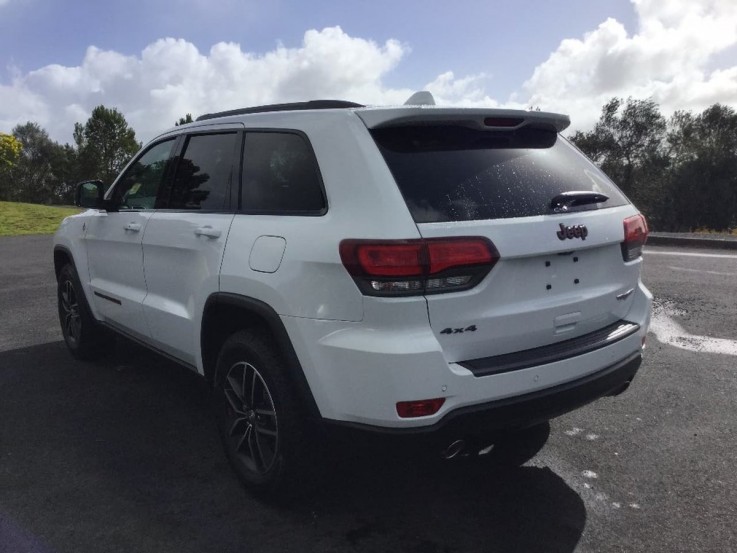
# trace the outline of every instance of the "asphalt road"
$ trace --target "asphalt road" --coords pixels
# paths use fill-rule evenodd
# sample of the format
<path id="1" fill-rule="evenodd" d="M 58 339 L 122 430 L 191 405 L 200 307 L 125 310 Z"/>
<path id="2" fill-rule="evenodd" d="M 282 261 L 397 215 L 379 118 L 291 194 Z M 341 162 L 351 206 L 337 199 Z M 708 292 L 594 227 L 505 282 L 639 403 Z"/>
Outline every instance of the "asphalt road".
<path id="1" fill-rule="evenodd" d="M 257 501 L 237 483 L 222 453 L 200 378 L 139 349 L 123 345 L 102 364 L 75 362 L 65 351 L 56 319 L 50 237 L 0 238 L 0 552 L 168 552 L 291 551 L 424 552 L 509 551 L 610 552 L 737 551 L 737 437 L 737 374 L 737 303 L 734 292 L 737 256 L 720 251 L 649 248 L 644 279 L 657 298 L 654 334 L 650 335 L 645 363 L 631 389 L 619 397 L 605 399 L 551 422 L 548 440 L 530 463 L 503 473 L 483 462 L 438 463 L 428 459 L 397 459 L 365 452 L 333 451 L 327 480 L 319 491 L 280 507 Z"/>

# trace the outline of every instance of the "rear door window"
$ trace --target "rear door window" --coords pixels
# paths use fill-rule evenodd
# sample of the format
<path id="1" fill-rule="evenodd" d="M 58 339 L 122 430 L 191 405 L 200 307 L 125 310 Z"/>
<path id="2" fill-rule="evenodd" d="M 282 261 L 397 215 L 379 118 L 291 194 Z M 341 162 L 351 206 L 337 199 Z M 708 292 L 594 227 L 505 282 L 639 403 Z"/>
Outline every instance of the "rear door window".
<path id="1" fill-rule="evenodd" d="M 199 134 L 188 136 L 178 160 L 170 198 L 165 208 L 179 210 L 218 211 L 228 211 L 231 207 L 231 187 L 233 180 L 235 155 L 239 144 L 239 134 L 235 132 L 212 134 Z"/>
<path id="2" fill-rule="evenodd" d="M 598 209 L 627 204 L 628 200 L 598 168 L 564 139 L 552 131 L 524 128 L 518 131 L 483 131 L 457 126 L 417 126 L 374 129 L 372 134 L 400 189 L 415 221 L 419 223 L 479 220 L 534 216 L 553 213 L 550 202 L 559 193 L 571 191 L 589 191 L 601 193 L 609 197 L 606 202 L 573 207 L 569 211 Z"/>

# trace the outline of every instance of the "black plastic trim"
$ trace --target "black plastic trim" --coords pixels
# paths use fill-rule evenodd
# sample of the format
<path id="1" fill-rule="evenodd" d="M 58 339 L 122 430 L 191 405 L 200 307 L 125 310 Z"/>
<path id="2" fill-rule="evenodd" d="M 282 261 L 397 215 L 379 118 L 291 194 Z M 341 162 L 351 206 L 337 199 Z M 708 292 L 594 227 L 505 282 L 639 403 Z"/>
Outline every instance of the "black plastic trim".
<path id="1" fill-rule="evenodd" d="M 54 245 L 54 255 L 55 273 L 58 281 L 58 275 L 63 265 L 59 267 L 56 266 L 56 252 L 60 252 L 66 255 L 70 262 L 74 267 L 76 272 L 76 264 L 72 252 L 67 247 L 60 245 Z"/>
<path id="2" fill-rule="evenodd" d="M 365 107 L 364 105 L 348 101 L 334 100 L 311 100 L 313 101 L 265 105 L 205 114 L 197 118 L 196 121 L 201 121 L 230 116 L 260 113 L 284 111 L 293 111 L 350 108 L 358 108 Z"/>
<path id="3" fill-rule="evenodd" d="M 101 293 L 96 291 L 92 293 L 96 296 L 101 298 L 118 305 L 122 305 L 122 302 L 118 299 L 112 297 Z"/>
<path id="4" fill-rule="evenodd" d="M 100 325 L 130 341 L 134 342 L 139 345 L 173 362 L 198 374 L 200 374 L 196 366 L 186 362 L 175 356 L 154 346 L 148 342 L 128 332 L 117 325 L 106 321 L 97 321 Z"/>
<path id="5" fill-rule="evenodd" d="M 523 369 L 555 362 L 582 355 L 613 344 L 637 332 L 640 328 L 639 324 L 621 320 L 606 327 L 579 337 L 528 350 L 471 360 L 457 363 L 461 366 L 471 371 L 475 376 L 480 377 Z"/>
<path id="6" fill-rule="evenodd" d="M 597 372 L 569 382 L 527 394 L 461 408 L 451 411 L 436 423 L 426 426 L 405 428 L 383 427 L 329 419 L 325 419 L 326 426 L 332 431 L 341 434 L 357 432 L 366 435 L 438 440 L 442 443 L 449 439 L 525 428 L 551 419 L 576 409 L 603 397 L 619 393 L 634 379 L 642 361 L 642 352 L 638 351 Z"/>
<path id="7" fill-rule="evenodd" d="M 255 314 L 266 320 L 279 349 L 285 360 L 287 369 L 290 373 L 291 379 L 296 391 L 302 400 L 308 416 L 313 420 L 320 420 L 320 412 L 305 376 L 301 365 L 285 327 L 280 317 L 272 307 L 261 301 L 250 297 L 224 292 L 216 292 L 209 296 L 205 304 L 204 313 L 214 304 L 222 304 L 234 306 Z M 205 338 L 205 326 L 201 330 L 201 344 Z"/>

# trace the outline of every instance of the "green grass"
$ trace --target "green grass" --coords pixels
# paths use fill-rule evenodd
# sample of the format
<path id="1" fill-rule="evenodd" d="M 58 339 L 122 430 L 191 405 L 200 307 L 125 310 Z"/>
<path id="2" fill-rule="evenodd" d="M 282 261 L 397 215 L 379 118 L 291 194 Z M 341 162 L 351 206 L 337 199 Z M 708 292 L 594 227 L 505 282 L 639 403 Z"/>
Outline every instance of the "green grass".
<path id="1" fill-rule="evenodd" d="M 56 231 L 60 223 L 65 217 L 81 212 L 81 209 L 73 207 L 64 207 L 0 201 L 0 236 L 9 236 L 33 234 L 50 234 Z"/>

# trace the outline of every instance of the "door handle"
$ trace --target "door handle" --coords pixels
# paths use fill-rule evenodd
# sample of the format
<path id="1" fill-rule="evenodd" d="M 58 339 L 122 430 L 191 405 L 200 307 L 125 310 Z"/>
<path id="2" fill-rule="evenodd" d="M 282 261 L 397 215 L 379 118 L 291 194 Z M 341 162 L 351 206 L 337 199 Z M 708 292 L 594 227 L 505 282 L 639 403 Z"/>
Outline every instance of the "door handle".
<path id="1" fill-rule="evenodd" d="M 211 238 L 219 238 L 223 232 L 219 229 L 215 229 L 207 224 L 206 226 L 196 228 L 194 232 L 197 236 L 205 236 Z"/>
<path id="2" fill-rule="evenodd" d="M 139 232 L 141 229 L 141 224 L 133 222 L 130 222 L 124 226 L 125 231 Z"/>

